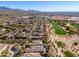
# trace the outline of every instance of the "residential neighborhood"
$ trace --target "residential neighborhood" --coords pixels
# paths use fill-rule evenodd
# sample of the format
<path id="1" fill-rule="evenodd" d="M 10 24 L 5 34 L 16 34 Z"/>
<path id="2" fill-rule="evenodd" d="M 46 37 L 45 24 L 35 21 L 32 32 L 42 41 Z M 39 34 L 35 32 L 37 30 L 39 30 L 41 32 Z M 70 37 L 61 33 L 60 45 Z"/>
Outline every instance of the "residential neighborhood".
<path id="1" fill-rule="evenodd" d="M 0 2 L 0 53 L 0 57 L 79 57 L 79 11 L 79 6 L 76 5 L 79 4 L 79 2 L 61 2 L 41 2 L 43 1 L 39 2 L 23 2 L 19 1 L 21 2 L 14 1 L 16 2 Z M 70 7 L 73 4 L 75 7 L 72 8 Z M 72 10 L 78 9 L 78 11 L 74 11 Z M 4 7 L 1 6 L 2 4 Z M 65 6 L 65 7 L 62 6 L 66 5 Z M 78 8 L 74 8 L 76 7 L 77 7 Z M 61 7 L 58 7 L 59 6 Z"/>

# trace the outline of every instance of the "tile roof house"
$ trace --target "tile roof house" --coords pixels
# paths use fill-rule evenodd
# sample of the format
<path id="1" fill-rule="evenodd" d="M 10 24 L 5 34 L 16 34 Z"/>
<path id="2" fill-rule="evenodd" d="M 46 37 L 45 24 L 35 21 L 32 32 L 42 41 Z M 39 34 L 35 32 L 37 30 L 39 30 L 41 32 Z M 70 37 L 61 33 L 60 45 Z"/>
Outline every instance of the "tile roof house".
<path id="1" fill-rule="evenodd" d="M 33 52 L 41 52 L 39 53 L 44 52 L 47 51 L 42 47 L 44 46 L 31 46 L 30 48 L 26 48 L 25 51 L 26 53 Z"/>

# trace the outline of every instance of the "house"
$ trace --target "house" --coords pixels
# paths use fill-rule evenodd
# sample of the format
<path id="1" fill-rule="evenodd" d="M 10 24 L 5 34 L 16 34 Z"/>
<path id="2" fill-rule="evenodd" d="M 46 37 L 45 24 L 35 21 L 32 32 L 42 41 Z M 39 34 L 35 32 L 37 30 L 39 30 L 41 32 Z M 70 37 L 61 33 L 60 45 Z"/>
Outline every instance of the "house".
<path id="1" fill-rule="evenodd" d="M 18 39 L 26 39 L 28 35 L 24 32 L 22 32 L 18 35 Z"/>
<path id="2" fill-rule="evenodd" d="M 29 33 L 31 31 L 27 28 L 25 28 L 24 27 L 23 32 Z"/>
<path id="3" fill-rule="evenodd" d="M 43 44 L 40 42 L 32 43 L 34 42 L 27 44 L 30 46 L 41 45 Z"/>
<path id="4" fill-rule="evenodd" d="M 35 36 L 43 36 L 44 35 L 43 31 L 42 33 L 35 32 L 31 32 L 33 33 L 30 35 Z"/>
<path id="5" fill-rule="evenodd" d="M 39 52 L 35 53 L 37 52 L 33 53 L 35 52 L 31 53 L 33 52 L 29 53 L 25 53 L 21 56 L 26 57 L 41 57 L 41 54 Z"/>
<path id="6" fill-rule="evenodd" d="M 28 44 L 32 46 L 33 45 L 42 45 L 42 43 L 43 45 L 42 40 L 32 40 L 31 43 Z"/>
<path id="7" fill-rule="evenodd" d="M 30 48 L 26 48 L 25 51 L 25 53 L 34 52 L 38 52 L 42 53 L 46 51 L 43 47 L 44 46 L 31 46 Z"/>
<path id="8" fill-rule="evenodd" d="M 41 40 L 43 37 L 44 36 L 30 36 L 31 40 Z"/>

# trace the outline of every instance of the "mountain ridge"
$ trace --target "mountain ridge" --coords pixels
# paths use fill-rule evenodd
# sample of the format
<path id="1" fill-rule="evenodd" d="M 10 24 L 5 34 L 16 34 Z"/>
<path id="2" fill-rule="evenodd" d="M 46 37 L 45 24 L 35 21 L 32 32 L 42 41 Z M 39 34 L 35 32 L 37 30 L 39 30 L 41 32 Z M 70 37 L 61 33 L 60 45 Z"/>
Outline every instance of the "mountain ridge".
<path id="1" fill-rule="evenodd" d="M 39 14 L 52 15 L 78 15 L 79 17 L 79 12 L 49 12 L 51 11 L 47 12 L 35 10 L 26 10 L 18 9 L 14 9 L 7 7 L 0 7 L 0 11 L 10 11 L 21 12 L 33 14 Z"/>

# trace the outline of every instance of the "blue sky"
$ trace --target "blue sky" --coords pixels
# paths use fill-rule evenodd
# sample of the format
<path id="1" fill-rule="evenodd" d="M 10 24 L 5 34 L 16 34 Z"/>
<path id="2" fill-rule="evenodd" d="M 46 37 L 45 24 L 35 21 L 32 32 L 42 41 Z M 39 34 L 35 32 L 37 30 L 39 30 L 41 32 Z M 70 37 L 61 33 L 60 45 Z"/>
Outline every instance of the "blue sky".
<path id="1" fill-rule="evenodd" d="M 67 1 L 69 2 L 65 1 L 67 2 L 63 1 L 65 2 L 59 1 L 0 1 L 0 6 L 3 7 L 3 6 L 6 7 L 15 8 L 16 9 L 17 8 L 27 10 L 32 9 L 33 10 L 46 11 L 79 11 L 79 1 L 72 1 L 74 2 L 70 1 L 71 2 Z"/>

